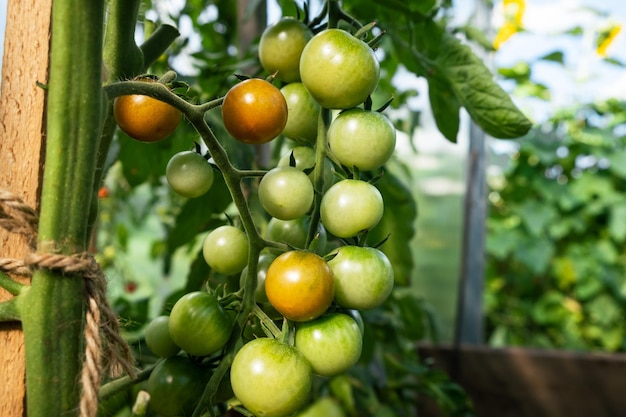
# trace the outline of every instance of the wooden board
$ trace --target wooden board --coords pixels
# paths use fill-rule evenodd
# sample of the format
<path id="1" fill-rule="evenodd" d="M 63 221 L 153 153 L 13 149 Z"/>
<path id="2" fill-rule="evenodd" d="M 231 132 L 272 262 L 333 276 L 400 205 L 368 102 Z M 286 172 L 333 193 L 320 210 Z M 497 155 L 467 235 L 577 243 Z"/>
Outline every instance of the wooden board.
<path id="1" fill-rule="evenodd" d="M 495 349 L 482 346 L 461 346 L 458 350 L 451 347 L 436 347 L 423 345 L 419 347 L 421 358 L 432 358 L 437 367 L 445 370 L 466 390 L 473 400 L 477 415 L 481 417 L 613 417 L 626 416 L 626 354 L 590 354 L 549 350 L 538 350 L 517 348 Z M 438 415 L 432 410 L 431 404 L 425 404 L 421 415 L 428 416 Z"/>

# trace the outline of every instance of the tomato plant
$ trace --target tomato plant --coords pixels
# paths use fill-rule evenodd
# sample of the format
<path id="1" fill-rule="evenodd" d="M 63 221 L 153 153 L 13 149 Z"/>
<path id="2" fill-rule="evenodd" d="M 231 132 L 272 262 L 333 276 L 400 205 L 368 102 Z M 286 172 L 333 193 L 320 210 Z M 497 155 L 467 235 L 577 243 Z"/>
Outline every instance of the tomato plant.
<path id="1" fill-rule="evenodd" d="M 363 103 L 374 90 L 379 80 L 379 63 L 371 48 L 365 43 L 344 30 L 332 28 L 322 31 L 314 36 L 307 44 L 302 52 L 300 63 L 300 71 L 302 82 L 313 98 L 323 107 L 333 109 L 348 109 Z"/>
<path id="2" fill-rule="evenodd" d="M 292 82 L 300 80 L 299 67 L 300 58 L 302 51 L 307 43 L 313 35 L 311 31 L 306 24 L 294 18 L 286 17 L 265 29 L 262 34 L 259 43 L 259 49 L 258 53 L 261 64 L 266 71 L 271 74 L 276 73 L 276 78 L 285 82 Z"/>
<path id="3" fill-rule="evenodd" d="M 335 297 L 338 304 L 347 308 L 362 310 L 374 308 L 383 303 L 390 295 L 394 285 L 394 275 L 392 266 L 385 254 L 376 248 L 353 246 L 342 246 L 334 251 L 334 256 L 328 263 L 335 279 Z"/>
<path id="4" fill-rule="evenodd" d="M 344 179 L 331 186 L 322 198 L 320 212 L 322 222 L 328 232 L 338 237 L 343 238 L 353 237 L 376 226 L 382 217 L 384 209 L 384 205 L 382 195 L 375 186 L 365 181 L 353 179 Z"/>
<path id="5" fill-rule="evenodd" d="M 211 188 L 214 180 L 214 173 L 212 167 L 204 157 L 195 151 L 183 151 L 174 155 L 169 161 L 166 167 L 165 173 L 168 183 L 175 192 L 180 195 L 189 198 L 194 198 L 204 194 Z"/>
<path id="6" fill-rule="evenodd" d="M 209 380 L 210 374 L 208 370 L 195 364 L 183 356 L 172 356 L 157 365 L 148 378 L 146 388 L 150 396 L 149 407 L 163 417 L 177 417 L 191 415 L 204 389 L 205 383 Z"/>
<path id="7" fill-rule="evenodd" d="M 339 313 L 333 313 L 310 321 L 298 324 L 295 336 L 295 346 L 307 359 L 311 364 L 313 372 L 322 376 L 333 376 L 345 372 L 357 363 L 361 355 L 362 345 L 362 332 L 355 320 L 347 315 Z"/>
<path id="8" fill-rule="evenodd" d="M 328 131 L 328 142 L 331 152 L 340 163 L 350 168 L 357 168 L 362 171 L 377 169 L 387 162 L 395 150 L 396 138 L 395 128 L 387 118 L 380 113 L 356 108 L 341 112 L 332 122 Z"/>
<path id="9" fill-rule="evenodd" d="M 132 138 L 142 142 L 157 142 L 163 140 L 175 130 L 181 121 L 182 116 L 180 111 L 168 104 L 148 96 L 142 95 L 134 94 L 121 96 L 115 99 L 113 106 L 114 116 L 117 123 L 122 131 Z M 145 82 L 153 82 L 146 79 Z"/>
<path id="10" fill-rule="evenodd" d="M 326 311 L 332 302 L 334 294 L 334 281 L 331 270 L 325 260 L 312 252 L 294 250 L 283 253 L 272 262 L 267 272 L 265 284 L 265 288 L 268 299 L 275 309 L 289 319 L 296 321 L 307 321 L 318 317 Z"/>
<path id="11" fill-rule="evenodd" d="M 172 340 L 186 352 L 194 356 L 207 356 L 220 350 L 226 343 L 232 331 L 232 325 L 230 317 L 220 304 L 214 295 L 204 292 L 189 292 L 183 296 L 175 303 L 170 315 L 169 329 Z"/>
<path id="12" fill-rule="evenodd" d="M 206 262 L 209 266 L 217 272 L 226 275 L 236 274 L 241 272 L 246 265 L 248 260 L 249 245 L 247 236 L 242 230 L 234 226 L 229 225 L 225 225 L 217 228 L 208 233 L 203 242 L 203 255 Z"/>
<path id="13" fill-rule="evenodd" d="M 375 145 L 392 145 L 389 134 L 374 142 L 366 135 L 378 129 L 376 123 L 354 132 L 340 127 L 345 115 L 368 114 L 373 98 L 395 96 L 392 106 L 403 106 L 412 91 L 396 92 L 392 78 L 399 67 L 427 78 L 433 113 L 444 136 L 455 140 L 461 105 L 487 133 L 512 138 L 528 125 L 493 82 L 481 62 L 441 23 L 440 2 L 401 5 L 397 2 L 381 2 L 357 9 L 353 1 L 326 1 L 317 17 L 295 5 L 296 19 L 284 19 L 261 35 L 236 33 L 245 26 L 232 2 L 215 2 L 200 12 L 190 0 L 166 19 L 201 31 L 175 43 L 179 31 L 162 21 L 157 0 L 142 8 L 139 0 L 97 2 L 60 1 L 53 11 L 50 62 L 50 87 L 47 91 L 46 129 L 45 148 L 31 154 L 46 157 L 43 177 L 34 194 L 42 196 L 38 237 L 70 260 L 99 249 L 98 262 L 107 273 L 124 274 L 124 280 L 111 280 L 114 311 L 87 293 L 81 280 L 57 279 L 64 272 L 35 268 L 31 289 L 0 273 L 0 285 L 9 291 L 11 299 L 0 303 L 1 321 L 23 320 L 28 370 L 28 412 L 34 417 L 65 414 L 77 408 L 80 350 L 96 337 L 82 334 L 86 308 L 98 303 L 104 313 L 123 315 L 133 350 L 125 348 L 110 317 L 104 314 L 104 351 L 137 352 L 138 365 L 146 368 L 138 376 L 109 382 L 102 374 L 86 383 L 97 390 L 100 379 L 108 381 L 102 397 L 111 396 L 111 386 L 133 395 L 143 378 L 159 379 L 163 368 L 153 368 L 154 355 L 141 355 L 141 329 L 152 315 L 172 314 L 145 327 L 145 342 L 169 364 L 189 359 L 210 381 L 197 377 L 204 389 L 193 392 L 196 416 L 222 414 L 235 403 L 241 413 L 291 413 L 323 394 L 339 398 L 348 415 L 409 415 L 417 391 L 434 386 L 415 358 L 413 342 L 423 336 L 423 311 L 415 298 L 397 291 L 386 304 L 372 283 L 370 298 L 355 290 L 357 301 L 336 293 L 332 262 L 342 282 L 351 282 L 351 271 L 343 267 L 349 244 L 361 248 L 390 235 L 383 249 L 408 283 L 411 261 L 408 245 L 413 233 L 414 208 L 395 157 L 387 171 L 388 155 Z M 319 373 L 344 372 L 332 378 L 317 379 L 310 393 L 311 364 L 293 344 L 295 337 L 306 338 L 307 322 L 313 327 L 339 311 L 354 316 L 364 342 L 364 367 L 345 358 L 332 370 L 324 370 L 308 351 Z M 284 370 L 273 362 L 264 369 L 273 376 L 266 385 L 277 391 L 263 392 L 262 409 L 246 393 L 246 378 L 234 379 L 244 406 L 217 394 L 244 353 L 250 351 L 264 334 L 265 344 L 280 344 L 284 356 L 297 361 Z M 152 408 L 161 415 L 189 413 L 185 395 L 173 400 L 153 387 Z M 293 246 L 288 229 L 270 238 L 277 217 L 297 217 L 298 244 Z M 234 74 L 259 74 L 259 63 L 275 75 L 277 84 L 252 77 L 230 87 Z M 281 172 L 298 172 L 299 181 L 283 188 L 270 181 L 277 163 Z M 301 390 L 277 377 L 300 367 Z M 181 152 L 197 140 L 211 163 Z M 397 26 L 397 6 L 411 9 L 393 36 L 382 35 Z M 275 208 L 301 199 L 307 203 L 284 216 Z M 355 257 L 360 265 L 375 271 L 383 266 L 364 255 Z M 308 147 L 293 149 L 285 164 L 278 156 L 295 142 Z M 264 272 L 268 303 L 257 301 Z M 149 147 L 118 134 L 118 130 L 147 143 L 172 138 Z M 145 72 L 157 74 L 158 82 L 133 78 Z M 416 120 L 393 120 L 412 132 Z M 348 109 L 332 125 L 333 109 Z M 265 270 L 264 253 L 278 255 Z M 158 15 L 155 31 L 150 23 L 137 20 Z M 367 308 L 359 327 L 360 313 L 343 306 Z M 380 23 L 380 29 L 360 23 L 361 18 Z M 380 169 L 386 175 L 377 179 L 367 170 Z M 186 54 L 196 40 L 201 45 L 191 56 Z M 333 163 L 339 178 L 347 178 L 334 185 Z M 187 171 L 187 157 L 199 171 Z M 251 2 L 248 12 L 253 15 L 259 2 Z M 312 252 L 326 253 L 340 247 L 325 259 Z M 59 344 L 40 344 L 40 340 L 58 340 Z M 294 2 L 279 2 L 286 11 Z M 170 189 L 188 198 L 174 198 Z M 168 344 L 165 326 L 175 346 Z M 179 344 L 185 354 L 174 353 Z"/>
<path id="14" fill-rule="evenodd" d="M 236 139 L 247 144 L 261 144 L 271 141 L 281 133 L 287 122 L 288 108 L 284 97 L 278 88 L 266 80 L 252 78 L 243 81 L 232 87 L 225 95 L 222 106 L 222 117 L 225 128 Z"/>
<path id="15" fill-rule="evenodd" d="M 270 216 L 283 220 L 290 220 L 298 218 L 306 214 L 309 210 L 313 202 L 314 192 L 313 186 L 309 178 L 300 170 L 294 167 L 286 166 L 279 166 L 271 170 L 264 175 L 260 182 L 258 190 L 259 199 L 263 207 Z"/>
<path id="16" fill-rule="evenodd" d="M 308 398 L 312 387 L 312 373 L 311 366 L 305 357 L 295 348 L 275 339 L 265 338 L 260 338 L 251 341 L 244 345 L 237 353 L 233 361 L 231 369 L 231 381 L 233 390 L 238 400 L 249 410 L 256 415 L 263 416 L 283 417 L 292 414 L 304 405 Z"/>

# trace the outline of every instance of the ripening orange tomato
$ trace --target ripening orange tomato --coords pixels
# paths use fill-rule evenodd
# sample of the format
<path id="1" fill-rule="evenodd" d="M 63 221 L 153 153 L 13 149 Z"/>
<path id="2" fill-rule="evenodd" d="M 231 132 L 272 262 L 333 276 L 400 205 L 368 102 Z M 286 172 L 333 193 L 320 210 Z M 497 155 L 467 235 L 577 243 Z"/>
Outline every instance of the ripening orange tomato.
<path id="1" fill-rule="evenodd" d="M 273 307 L 284 316 L 291 320 L 301 322 L 311 320 L 320 316 L 327 310 L 334 298 L 334 280 L 332 272 L 325 260 L 319 256 L 311 252 L 300 250 L 293 250 L 284 253 L 277 257 L 270 265 L 266 273 L 265 286 L 266 295 Z"/>
<path id="2" fill-rule="evenodd" d="M 222 116 L 225 127 L 232 136 L 239 141 L 250 144 L 260 144 L 268 142 L 278 136 L 286 125 L 288 111 L 286 101 L 279 89 L 269 82 L 263 79 L 251 78 L 237 84 L 230 89 L 225 96 L 222 106 Z"/>
<path id="3" fill-rule="evenodd" d="M 174 132 L 181 120 L 182 116 L 180 111 L 168 104 L 148 96 L 142 95 L 125 95 L 115 98 L 113 107 L 115 119 L 121 130 L 134 139 L 143 142 L 157 142 L 162 140 Z M 155 82 L 152 80 L 141 80 L 147 82 Z"/>

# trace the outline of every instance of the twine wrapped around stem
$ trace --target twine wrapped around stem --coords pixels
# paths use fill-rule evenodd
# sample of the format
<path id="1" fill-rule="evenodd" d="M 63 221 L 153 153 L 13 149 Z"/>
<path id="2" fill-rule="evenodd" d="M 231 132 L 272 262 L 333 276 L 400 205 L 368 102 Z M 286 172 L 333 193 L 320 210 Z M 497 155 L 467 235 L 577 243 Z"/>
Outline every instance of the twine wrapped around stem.
<path id="1" fill-rule="evenodd" d="M 45 269 L 58 271 L 63 275 L 81 276 L 84 280 L 86 311 L 84 331 L 85 343 L 85 356 L 81 376 L 82 391 L 80 402 L 80 417 L 96 417 L 98 402 L 98 392 L 103 371 L 114 377 L 121 376 L 124 372 L 134 378 L 133 357 L 129 346 L 121 336 L 118 321 L 106 298 L 106 279 L 102 270 L 92 255 L 87 252 L 69 255 L 36 252 L 38 217 L 36 211 L 23 202 L 20 198 L 6 190 L 0 189 L 0 226 L 10 232 L 24 235 L 28 240 L 31 251 L 23 260 L 0 257 L 0 271 L 30 277 L 35 269 Z"/>

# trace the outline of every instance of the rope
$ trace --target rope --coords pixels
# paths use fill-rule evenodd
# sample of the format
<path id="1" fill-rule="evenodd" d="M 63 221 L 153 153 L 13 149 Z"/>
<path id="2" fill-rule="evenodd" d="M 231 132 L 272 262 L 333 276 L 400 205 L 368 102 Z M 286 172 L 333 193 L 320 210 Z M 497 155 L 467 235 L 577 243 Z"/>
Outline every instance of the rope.
<path id="1" fill-rule="evenodd" d="M 20 234 L 27 237 L 32 251 L 22 260 L 7 258 L 0 258 L 0 270 L 17 275 L 30 276 L 35 269 L 45 269 L 58 271 L 62 274 L 78 275 L 83 277 L 85 297 L 87 305 L 84 330 L 85 344 L 85 356 L 80 378 L 82 387 L 79 409 L 81 417 L 96 417 L 98 405 L 98 392 L 103 371 L 112 377 L 119 377 L 124 371 L 133 378 L 135 373 L 132 354 L 126 341 L 121 337 L 118 321 L 106 298 L 106 279 L 102 270 L 92 255 L 86 252 L 72 255 L 41 253 L 35 252 L 38 221 L 37 213 L 18 197 L 6 190 L 0 189 L 0 226 L 10 232 Z"/>

